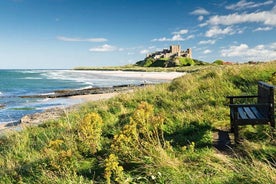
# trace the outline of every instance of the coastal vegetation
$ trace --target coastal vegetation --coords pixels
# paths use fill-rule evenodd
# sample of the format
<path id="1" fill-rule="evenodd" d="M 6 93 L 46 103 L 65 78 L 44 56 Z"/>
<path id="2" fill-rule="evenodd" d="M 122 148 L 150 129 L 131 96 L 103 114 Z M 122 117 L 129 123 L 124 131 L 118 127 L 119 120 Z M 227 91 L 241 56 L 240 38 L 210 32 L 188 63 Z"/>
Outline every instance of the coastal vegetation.
<path id="1" fill-rule="evenodd" d="M 168 83 L 148 86 L 134 90 L 134 92 L 120 95 L 109 100 L 88 103 L 83 105 L 78 109 L 65 115 L 64 117 L 35 126 L 27 127 L 18 132 L 9 132 L 0 136 L 0 183 L 158 183 L 226 183 L 253 183 L 257 184 L 270 183 L 276 183 L 276 132 L 268 126 L 244 126 L 240 128 L 240 136 L 244 140 L 239 144 L 234 144 L 232 135 L 230 134 L 231 142 L 226 146 L 220 146 L 220 133 L 229 131 L 229 113 L 228 102 L 225 96 L 230 95 L 253 94 L 257 93 L 257 81 L 264 81 L 271 84 L 276 85 L 276 62 L 270 62 L 254 64 L 196 66 L 184 67 L 188 71 L 193 71 Z"/>
<path id="2" fill-rule="evenodd" d="M 209 65 L 211 64 L 197 65 L 184 67 L 180 66 L 170 67 L 161 67 L 163 66 L 157 67 L 150 67 L 140 66 L 136 64 L 132 65 L 131 63 L 130 65 L 120 66 L 115 66 L 97 67 L 91 67 L 83 66 L 75 67 L 74 70 L 88 70 L 107 71 L 128 71 L 147 72 L 191 72 L 196 71 L 205 67 L 211 66 Z"/>
<path id="3" fill-rule="evenodd" d="M 148 67 L 166 67 L 164 68 L 171 67 L 176 67 L 191 66 L 198 65 L 202 65 L 206 64 L 202 61 L 197 60 L 195 59 L 184 57 L 178 56 L 180 57 L 168 58 L 163 58 L 155 59 L 151 57 L 146 58 L 143 60 L 136 63 L 137 66 Z"/>

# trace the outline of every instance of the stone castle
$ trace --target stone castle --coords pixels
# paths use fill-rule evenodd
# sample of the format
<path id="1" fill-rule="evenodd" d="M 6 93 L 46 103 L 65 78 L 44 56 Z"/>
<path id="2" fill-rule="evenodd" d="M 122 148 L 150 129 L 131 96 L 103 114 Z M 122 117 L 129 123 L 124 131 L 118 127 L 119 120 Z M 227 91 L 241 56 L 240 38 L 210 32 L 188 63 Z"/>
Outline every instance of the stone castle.
<path id="1" fill-rule="evenodd" d="M 153 58 L 155 59 L 166 58 L 181 57 L 192 58 L 192 50 L 193 49 L 189 48 L 185 51 L 183 51 L 181 50 L 181 46 L 179 45 L 172 45 L 171 44 L 170 49 L 163 49 L 163 51 L 159 51 L 152 53 L 147 54 L 146 58 Z"/>

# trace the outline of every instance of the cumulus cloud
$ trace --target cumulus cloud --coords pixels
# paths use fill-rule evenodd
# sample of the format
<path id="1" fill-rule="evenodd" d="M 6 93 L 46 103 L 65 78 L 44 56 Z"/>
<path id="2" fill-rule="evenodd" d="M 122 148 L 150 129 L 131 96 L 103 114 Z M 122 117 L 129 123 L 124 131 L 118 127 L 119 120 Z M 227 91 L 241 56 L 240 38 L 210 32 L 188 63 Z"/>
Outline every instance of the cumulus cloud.
<path id="1" fill-rule="evenodd" d="M 232 4 L 225 7 L 226 9 L 233 10 L 239 10 L 252 8 L 256 8 L 262 6 L 273 4 L 273 2 L 274 1 L 270 0 L 260 3 L 256 3 L 252 1 L 242 0 L 236 3 L 237 4 Z"/>
<path id="2" fill-rule="evenodd" d="M 184 38 L 183 38 L 181 34 L 177 34 L 175 35 L 174 35 L 170 38 L 165 37 L 159 38 L 157 38 L 152 40 L 150 40 L 154 42 L 159 41 L 157 42 L 162 42 L 169 41 L 167 42 L 176 41 L 184 41 L 189 40 L 195 37 L 194 35 L 190 35 Z"/>
<path id="3" fill-rule="evenodd" d="M 164 37 L 151 40 L 154 42 L 158 41 L 158 42 L 173 41 L 184 41 L 185 40 L 182 36 L 178 34 L 179 35 L 173 35 L 173 37 L 171 38 Z"/>
<path id="4" fill-rule="evenodd" d="M 197 9 L 190 13 L 190 14 L 195 15 L 209 15 L 210 14 L 206 9 L 202 8 L 197 8 Z"/>
<path id="5" fill-rule="evenodd" d="M 204 18 L 204 16 L 200 15 L 198 18 L 199 21 L 202 21 Z"/>
<path id="6" fill-rule="evenodd" d="M 202 45 L 208 44 L 212 45 L 216 43 L 216 40 L 203 40 L 201 41 L 197 44 Z"/>
<path id="7" fill-rule="evenodd" d="M 253 31 L 253 32 L 260 31 L 268 31 L 272 30 L 272 27 L 259 27 L 254 30 Z"/>
<path id="8" fill-rule="evenodd" d="M 211 50 L 207 49 L 203 51 L 204 54 L 208 54 L 212 52 Z"/>
<path id="9" fill-rule="evenodd" d="M 111 45 L 105 44 L 103 45 L 98 47 L 90 48 L 89 51 L 94 52 L 109 52 L 118 50 L 121 50 L 116 47 Z"/>
<path id="10" fill-rule="evenodd" d="M 201 26 L 212 25 L 230 25 L 246 23 L 261 23 L 265 25 L 274 26 L 276 26 L 276 6 L 269 11 L 263 11 L 251 13 L 244 13 L 240 14 L 236 13 L 227 15 L 221 15 L 223 16 L 216 15 L 209 18 L 205 23 L 201 24 Z"/>
<path id="11" fill-rule="evenodd" d="M 57 39 L 61 41 L 72 42 L 104 42 L 109 41 L 105 38 L 76 38 L 70 37 L 58 36 Z"/>
<path id="12" fill-rule="evenodd" d="M 171 34 L 178 35 L 187 34 L 188 32 L 188 30 L 186 29 L 182 29 L 182 30 L 175 32 L 174 32 Z"/>
<path id="13" fill-rule="evenodd" d="M 276 58 L 276 52 L 273 48 L 273 45 L 276 45 L 276 43 L 272 43 L 267 45 L 258 45 L 254 47 L 250 48 L 247 44 L 243 43 L 239 45 L 230 46 L 229 48 L 222 49 L 221 52 L 221 56 L 224 57 L 234 58 L 238 58 L 244 61 L 247 60 L 272 60 Z"/>
<path id="14" fill-rule="evenodd" d="M 219 26 L 214 26 L 210 28 L 205 34 L 206 37 L 215 37 L 219 35 L 230 35 L 235 33 L 235 31 L 231 28 L 233 27 L 229 26 L 223 29 L 218 27 Z"/>

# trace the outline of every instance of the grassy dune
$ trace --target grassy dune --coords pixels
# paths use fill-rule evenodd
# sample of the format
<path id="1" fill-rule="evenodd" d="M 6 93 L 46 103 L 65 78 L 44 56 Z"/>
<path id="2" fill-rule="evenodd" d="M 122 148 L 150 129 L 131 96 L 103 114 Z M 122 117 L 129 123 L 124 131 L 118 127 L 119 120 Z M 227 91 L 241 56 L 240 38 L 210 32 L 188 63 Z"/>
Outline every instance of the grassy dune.
<path id="1" fill-rule="evenodd" d="M 240 129 L 243 140 L 241 144 L 237 145 L 232 144 L 230 148 L 218 151 L 215 147 L 215 138 L 219 131 L 229 131 L 229 110 L 225 96 L 257 93 L 257 81 L 261 80 L 276 85 L 276 62 L 270 62 L 256 65 L 210 66 L 186 75 L 169 83 L 152 86 L 137 90 L 133 93 L 123 94 L 110 100 L 90 103 L 84 105 L 78 110 L 56 121 L 48 122 L 37 127 L 30 127 L 20 132 L 15 133 L 11 132 L 0 138 L 0 183 L 175 183 L 249 183 L 276 183 L 276 133 L 268 126 L 247 126 Z"/>

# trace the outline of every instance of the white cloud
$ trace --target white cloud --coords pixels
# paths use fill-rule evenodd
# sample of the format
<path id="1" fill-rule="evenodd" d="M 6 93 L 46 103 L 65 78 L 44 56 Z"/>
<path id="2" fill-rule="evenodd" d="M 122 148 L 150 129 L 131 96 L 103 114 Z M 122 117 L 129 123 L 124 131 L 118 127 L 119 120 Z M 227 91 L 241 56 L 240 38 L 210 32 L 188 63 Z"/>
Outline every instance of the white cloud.
<path id="1" fill-rule="evenodd" d="M 254 30 L 253 31 L 253 32 L 260 31 L 269 31 L 273 29 L 272 27 L 259 27 Z"/>
<path id="2" fill-rule="evenodd" d="M 169 41 L 167 42 L 176 41 L 184 41 L 189 40 L 195 37 L 194 35 L 190 35 L 185 38 L 182 37 L 182 35 L 179 34 L 173 35 L 172 38 L 163 37 L 161 38 L 157 38 L 150 41 L 157 42 L 155 41 L 162 42 Z"/>
<path id="3" fill-rule="evenodd" d="M 152 39 L 151 41 L 156 42 L 156 41 L 161 42 L 162 42 L 169 41 L 167 42 L 174 41 L 184 41 L 194 38 L 194 35 L 190 35 L 185 38 L 182 35 L 186 34 L 190 31 L 186 29 L 181 29 L 183 30 L 180 30 L 176 32 L 172 32 L 173 36 L 170 38 L 165 37 Z"/>
<path id="4" fill-rule="evenodd" d="M 206 9 L 202 8 L 199 8 L 197 9 L 190 13 L 190 14 L 195 15 L 209 15 L 210 14 Z"/>
<path id="5" fill-rule="evenodd" d="M 188 38 L 187 36 L 185 40 L 189 40 L 195 38 L 195 35 L 189 35 Z"/>
<path id="6" fill-rule="evenodd" d="M 216 43 L 216 40 L 203 40 L 198 43 L 200 45 L 211 44 L 212 45 Z"/>
<path id="7" fill-rule="evenodd" d="M 117 47 L 106 44 L 98 47 L 90 48 L 89 51 L 94 52 L 109 52 L 119 50 L 121 50 L 117 48 Z"/>
<path id="8" fill-rule="evenodd" d="M 201 26 L 212 25 L 231 25 L 245 23 L 261 23 L 265 25 L 276 26 L 276 6 L 269 11 L 263 11 L 251 13 L 244 13 L 240 14 L 236 13 L 227 15 L 220 16 L 218 15 L 210 17 L 205 23 L 201 24 Z"/>
<path id="9" fill-rule="evenodd" d="M 271 49 L 275 51 L 276 51 L 276 42 L 272 43 L 269 47 Z"/>
<path id="10" fill-rule="evenodd" d="M 143 50 L 142 51 L 141 49 L 140 54 L 145 54 L 149 53 L 149 50 L 145 49 Z"/>
<path id="11" fill-rule="evenodd" d="M 160 38 L 156 38 L 151 40 L 151 41 L 156 42 L 157 41 L 161 42 L 166 41 L 171 41 L 171 39 L 164 37 Z"/>
<path id="12" fill-rule="evenodd" d="M 210 27 L 212 28 L 208 30 L 205 34 L 206 37 L 215 37 L 219 35 L 230 35 L 235 33 L 235 31 L 230 26 L 223 29 L 222 29 L 217 26 L 213 26 L 215 27 Z"/>
<path id="13" fill-rule="evenodd" d="M 233 10 L 238 10 L 252 8 L 256 8 L 261 6 L 270 5 L 268 4 L 273 4 L 273 2 L 274 1 L 270 0 L 260 3 L 256 3 L 252 1 L 242 0 L 240 1 L 235 4 L 233 4 L 226 6 L 226 9 Z"/>
<path id="14" fill-rule="evenodd" d="M 207 49 L 203 51 L 204 54 L 208 54 L 212 52 L 211 50 Z"/>
<path id="15" fill-rule="evenodd" d="M 177 35 L 187 34 L 188 32 L 188 30 L 187 29 L 183 29 L 177 32 L 173 32 L 172 34 Z"/>
<path id="16" fill-rule="evenodd" d="M 74 38 L 70 37 L 58 36 L 57 39 L 62 41 L 71 42 L 104 42 L 109 41 L 105 38 Z"/>
<path id="17" fill-rule="evenodd" d="M 171 39 L 171 41 L 184 41 L 184 38 L 179 34 L 174 35 Z"/>
<path id="18" fill-rule="evenodd" d="M 272 43 L 267 45 L 258 45 L 252 48 L 251 48 L 246 44 L 243 43 L 243 44 L 231 46 L 228 48 L 222 49 L 221 51 L 221 55 L 222 57 L 237 58 L 243 61 L 250 60 L 255 60 L 253 61 L 259 60 L 263 60 L 265 61 L 270 60 L 274 60 L 276 57 L 276 52 L 273 48 L 273 44 L 274 46 L 276 43 Z"/>
<path id="19" fill-rule="evenodd" d="M 200 15 L 198 18 L 199 21 L 202 21 L 204 18 L 204 16 Z"/>

